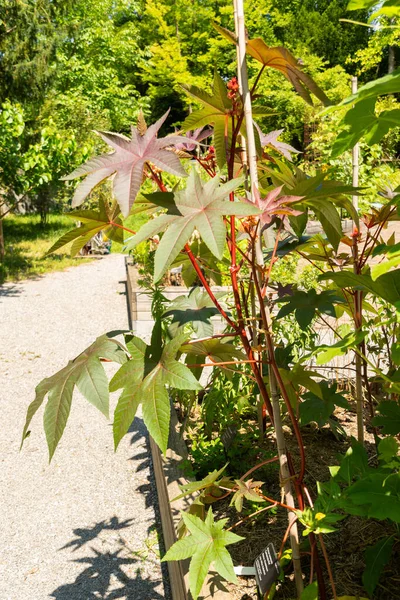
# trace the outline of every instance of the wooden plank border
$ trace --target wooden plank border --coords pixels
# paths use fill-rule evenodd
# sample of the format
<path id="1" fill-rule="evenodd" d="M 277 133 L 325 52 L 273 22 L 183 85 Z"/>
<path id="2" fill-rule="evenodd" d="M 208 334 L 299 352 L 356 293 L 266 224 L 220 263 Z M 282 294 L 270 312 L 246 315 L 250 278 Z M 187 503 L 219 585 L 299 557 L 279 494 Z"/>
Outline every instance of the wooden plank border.
<path id="1" fill-rule="evenodd" d="M 177 527 L 180 520 L 180 511 L 186 508 L 193 501 L 194 497 L 186 497 L 171 504 L 171 501 L 181 493 L 179 486 L 189 483 L 188 479 L 183 476 L 183 472 L 179 467 L 180 462 L 188 458 L 188 451 L 184 441 L 179 434 L 179 425 L 175 409 L 171 405 L 171 414 L 169 447 L 164 457 L 150 435 L 150 448 L 157 491 L 165 551 L 167 551 L 177 539 Z M 191 600 L 188 583 L 188 572 L 189 560 L 184 561 L 171 561 L 167 563 L 172 595 L 172 600 Z M 133 326 L 137 316 L 137 270 L 126 260 L 127 284 L 127 296 L 128 304 Z M 223 590 L 223 582 L 218 580 L 214 574 L 203 586 L 199 600 L 228 600 L 231 596 L 228 591 Z M 185 294 L 186 287 L 181 291 Z M 179 286 L 174 290 L 179 291 Z"/>

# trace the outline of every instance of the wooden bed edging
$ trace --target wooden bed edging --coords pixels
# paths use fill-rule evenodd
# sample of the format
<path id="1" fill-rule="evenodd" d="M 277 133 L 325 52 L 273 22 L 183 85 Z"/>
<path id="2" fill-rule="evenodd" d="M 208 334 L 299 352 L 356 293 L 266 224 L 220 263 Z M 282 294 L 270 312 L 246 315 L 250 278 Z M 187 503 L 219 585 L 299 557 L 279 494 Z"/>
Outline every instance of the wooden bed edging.
<path id="1" fill-rule="evenodd" d="M 169 440 L 169 447 L 165 456 L 162 455 L 159 448 L 150 435 L 150 448 L 156 485 L 165 550 L 167 551 L 177 539 L 177 527 L 180 520 L 180 511 L 186 509 L 196 496 L 185 497 L 173 503 L 170 502 L 181 493 L 179 486 L 189 483 L 188 479 L 183 476 L 183 471 L 179 467 L 181 462 L 188 459 L 188 453 L 185 441 L 179 436 L 179 424 L 175 409 L 171 404 L 171 416 Z M 191 600 L 188 583 L 188 574 L 189 560 L 184 561 L 171 561 L 167 563 L 172 595 L 172 600 Z M 137 282 L 137 270 L 126 261 L 127 283 L 127 299 L 133 326 L 138 317 L 137 310 L 137 298 L 136 294 Z M 203 586 L 199 600 L 228 600 L 231 596 L 228 591 L 223 590 L 223 581 L 213 575 Z M 186 288 L 176 287 L 173 291 L 185 293 Z"/>
<path id="2" fill-rule="evenodd" d="M 150 444 L 159 505 L 165 550 L 168 550 L 177 539 L 176 531 L 180 518 L 180 511 L 186 508 L 194 500 L 195 496 L 189 496 L 172 503 L 170 502 L 181 493 L 179 486 L 190 482 L 182 475 L 182 471 L 179 467 L 180 462 L 188 458 L 188 454 L 185 442 L 179 435 L 179 425 L 175 409 L 171 405 L 171 415 L 169 447 L 164 457 L 150 435 Z M 191 595 L 188 588 L 188 574 L 189 560 L 184 561 L 171 561 L 167 562 L 173 600 L 191 600 Z M 227 590 L 219 589 L 224 587 L 223 581 L 213 574 L 203 586 L 199 600 L 228 600 L 231 596 Z"/>

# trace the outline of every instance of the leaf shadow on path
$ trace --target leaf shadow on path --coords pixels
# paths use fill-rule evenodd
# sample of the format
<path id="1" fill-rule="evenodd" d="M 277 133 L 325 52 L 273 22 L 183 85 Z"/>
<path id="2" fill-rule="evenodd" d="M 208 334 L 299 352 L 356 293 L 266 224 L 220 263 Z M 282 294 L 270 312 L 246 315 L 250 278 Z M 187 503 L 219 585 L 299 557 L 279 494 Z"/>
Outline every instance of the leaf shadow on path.
<path id="1" fill-rule="evenodd" d="M 148 578 L 143 578 L 138 566 L 134 579 L 127 575 L 123 568 L 138 562 L 139 559 L 121 556 L 122 549 L 112 552 L 106 552 L 102 553 L 92 548 L 93 555 L 75 560 L 74 562 L 87 565 L 85 569 L 81 572 L 73 583 L 61 585 L 49 595 L 51 599 L 58 600 L 114 600 L 118 599 L 131 600 L 156 600 L 165 598 L 155 589 L 161 584 L 160 580 L 152 580 Z"/>
<path id="2" fill-rule="evenodd" d="M 86 566 L 72 583 L 62 584 L 49 594 L 49 599 L 58 600 L 166 600 L 171 599 L 167 565 L 161 563 L 161 577 L 153 571 L 150 577 L 143 575 L 143 561 L 146 560 L 146 571 L 149 572 L 148 561 L 160 563 L 156 555 L 143 558 L 129 547 L 121 534 L 117 534 L 116 542 L 112 550 L 101 551 L 97 548 L 89 546 L 87 556 L 76 558 L 72 562 Z M 156 529 L 160 551 L 164 554 L 159 512 L 148 437 L 143 421 L 136 417 L 128 432 L 130 447 L 134 450 L 130 459 L 138 464 L 134 471 L 148 471 L 148 481 L 137 487 L 146 497 L 146 508 L 154 508 L 155 520 L 148 529 L 148 536 Z M 120 521 L 118 515 L 86 527 L 73 529 L 74 537 L 59 550 L 78 551 L 98 538 L 104 538 L 104 532 L 109 531 L 112 536 L 124 529 L 139 526 L 135 518 Z M 157 563 L 157 573 L 159 568 Z"/>

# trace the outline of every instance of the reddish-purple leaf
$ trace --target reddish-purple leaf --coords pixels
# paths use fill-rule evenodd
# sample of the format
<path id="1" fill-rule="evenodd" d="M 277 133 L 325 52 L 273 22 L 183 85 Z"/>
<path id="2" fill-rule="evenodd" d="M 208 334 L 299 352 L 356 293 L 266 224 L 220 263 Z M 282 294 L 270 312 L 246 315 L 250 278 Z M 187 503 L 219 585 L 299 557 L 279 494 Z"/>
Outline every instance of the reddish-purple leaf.
<path id="1" fill-rule="evenodd" d="M 301 153 L 290 145 L 284 142 L 279 141 L 277 138 L 281 135 L 284 130 L 275 130 L 265 134 L 261 131 L 260 127 L 255 123 L 254 124 L 256 129 L 259 135 L 261 147 L 269 146 L 280 153 L 286 158 L 290 161 L 292 160 L 292 153 Z"/>
<path id="2" fill-rule="evenodd" d="M 302 211 L 296 210 L 286 205 L 296 202 L 299 202 L 305 196 L 296 196 L 280 195 L 283 187 L 282 185 L 269 192 L 264 199 L 261 198 L 258 190 L 255 190 L 255 196 L 256 204 L 262 212 L 260 216 L 260 223 L 263 230 L 271 225 L 273 217 L 277 216 L 284 219 L 287 215 L 296 216 L 302 214 Z"/>
<path id="3" fill-rule="evenodd" d="M 187 137 L 174 135 L 161 138 L 157 138 L 157 134 L 168 115 L 168 110 L 159 120 L 148 128 L 142 135 L 137 128 L 133 127 L 131 139 L 119 134 L 107 132 L 97 132 L 100 137 L 115 150 L 112 154 L 104 154 L 94 158 L 79 167 L 63 179 L 70 180 L 83 175 L 88 175 L 77 187 L 72 203 L 73 207 L 80 205 L 95 186 L 108 177 L 114 174 L 113 188 L 116 199 L 124 216 L 128 216 L 131 207 L 139 191 L 142 181 L 143 170 L 146 163 L 151 163 L 163 170 L 181 177 L 186 177 L 187 174 L 183 168 L 177 155 L 168 148 L 178 143 L 192 142 Z"/>

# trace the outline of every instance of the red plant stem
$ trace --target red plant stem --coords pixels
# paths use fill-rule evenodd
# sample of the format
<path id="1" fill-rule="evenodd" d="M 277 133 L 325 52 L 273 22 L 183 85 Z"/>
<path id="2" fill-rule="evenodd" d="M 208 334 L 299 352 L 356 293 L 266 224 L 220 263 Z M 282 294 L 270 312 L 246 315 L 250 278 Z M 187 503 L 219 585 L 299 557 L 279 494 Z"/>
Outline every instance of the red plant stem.
<path id="1" fill-rule="evenodd" d="M 276 238 L 273 250 L 271 257 L 268 271 L 266 276 L 264 285 L 263 286 L 263 292 L 267 288 L 269 281 L 273 265 L 275 261 L 277 249 L 278 249 L 279 238 L 283 224 L 282 220 L 281 223 L 277 232 Z"/>
<path id="2" fill-rule="evenodd" d="M 188 243 L 185 246 L 185 250 L 200 280 L 203 286 L 219 312 L 231 327 L 241 335 L 240 327 L 232 321 L 220 304 L 215 296 L 204 275 L 190 247 Z"/>
<path id="3" fill-rule="evenodd" d="M 277 456 L 270 459 L 268 459 L 254 466 L 245 473 L 240 479 L 240 481 L 242 481 L 252 473 L 256 470 L 267 464 L 271 464 L 270 463 L 279 461 L 279 457 Z"/>
<path id="4" fill-rule="evenodd" d="M 261 493 L 261 497 L 267 501 L 280 507 L 284 508 L 289 511 L 292 512 L 296 512 L 296 509 L 293 507 L 287 505 L 262 494 Z"/>
<path id="5" fill-rule="evenodd" d="M 192 344 L 200 342 L 208 341 L 212 339 L 215 339 L 229 337 L 236 337 L 240 335 L 237 333 L 222 333 L 220 334 L 215 334 L 209 337 L 201 338 L 197 338 L 193 340 L 188 341 L 187 344 Z"/>
<path id="6" fill-rule="evenodd" d="M 283 550 L 289 536 L 291 527 L 292 527 L 295 522 L 297 522 L 298 517 L 296 516 L 289 524 L 285 532 L 278 555 L 278 559 L 279 561 L 282 555 L 283 551 Z"/>
<path id="7" fill-rule="evenodd" d="M 276 501 L 274 504 L 263 508 L 258 510 L 251 514 L 245 517 L 227 529 L 227 531 L 230 531 L 249 519 L 261 513 L 276 507 L 278 504 Z"/>
<path id="8" fill-rule="evenodd" d="M 274 350 L 271 334 L 269 330 L 269 322 L 266 314 L 264 302 L 259 283 L 256 276 L 255 265 L 252 266 L 255 286 L 258 297 L 265 331 L 265 335 L 268 349 L 270 363 L 274 373 L 288 412 L 291 420 L 298 444 L 299 448 L 301 462 L 300 471 L 297 480 L 299 484 L 302 482 L 305 472 L 305 451 L 300 429 L 284 384 L 278 367 L 275 359 Z"/>
<path id="9" fill-rule="evenodd" d="M 234 365 L 258 363 L 258 361 L 254 359 L 255 360 L 251 360 L 229 361 L 221 361 L 223 362 L 212 361 L 210 357 L 210 363 L 194 364 L 189 364 L 185 365 L 189 368 L 204 367 L 216 366 L 233 365 Z"/>
<path id="10" fill-rule="evenodd" d="M 136 232 L 124 226 L 114 222 L 115 221 L 109 221 L 109 225 L 114 226 L 134 235 L 136 234 Z"/>

